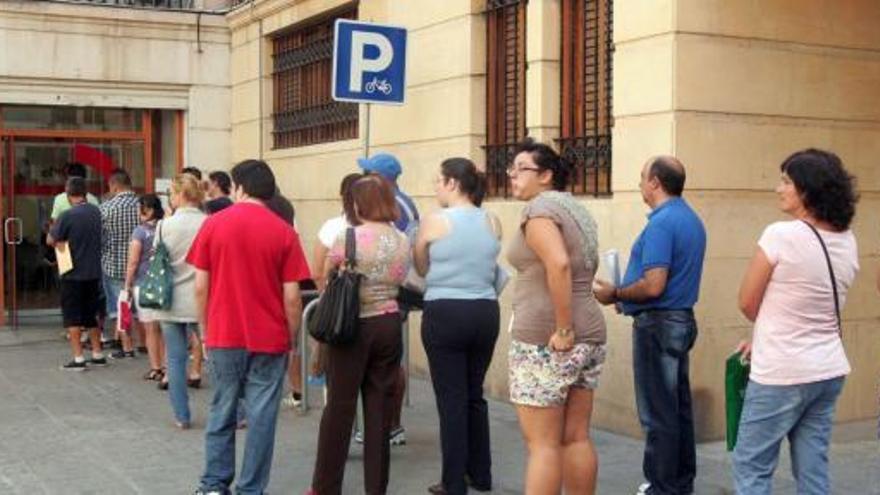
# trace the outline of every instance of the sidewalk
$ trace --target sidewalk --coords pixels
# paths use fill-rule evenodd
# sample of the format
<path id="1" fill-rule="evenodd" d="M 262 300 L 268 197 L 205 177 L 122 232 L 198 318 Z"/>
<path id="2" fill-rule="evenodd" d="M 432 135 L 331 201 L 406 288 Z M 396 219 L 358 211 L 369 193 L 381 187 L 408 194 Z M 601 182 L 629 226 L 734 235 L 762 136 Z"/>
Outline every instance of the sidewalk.
<path id="1" fill-rule="evenodd" d="M 203 432 L 211 390 L 203 388 L 190 394 L 195 428 L 184 432 L 174 429 L 166 393 L 140 378 L 147 368 L 146 357 L 110 363 L 109 367 L 78 373 L 58 370 L 68 356 L 66 343 L 60 339 L 58 329 L 25 328 L 15 333 L 0 329 L 0 494 L 189 494 L 196 488 L 203 464 Z M 392 450 L 390 494 L 426 494 L 425 488 L 438 480 L 440 464 L 437 418 L 430 383 L 415 378 L 412 382 L 412 406 L 403 412 L 408 444 Z M 269 493 L 299 495 L 309 486 L 321 409 L 313 408 L 304 416 L 286 409 L 281 413 Z M 835 494 L 880 494 L 880 443 L 873 439 L 874 426 L 866 423 L 837 428 L 831 456 Z M 495 484 L 494 494 L 522 494 L 524 450 L 513 409 L 505 403 L 492 401 L 490 406 Z M 593 430 L 600 459 L 599 494 L 632 494 L 641 481 L 642 442 L 610 433 Z M 699 467 L 696 494 L 732 494 L 729 461 L 722 442 L 698 446 Z M 345 494 L 362 493 L 361 447 L 353 443 L 346 474 Z M 795 494 L 789 468 L 788 455 L 783 454 L 777 474 L 774 493 Z M 311 402 L 317 407 L 320 393 L 313 393 Z M 240 459 L 244 433 L 240 432 L 238 445 Z"/>

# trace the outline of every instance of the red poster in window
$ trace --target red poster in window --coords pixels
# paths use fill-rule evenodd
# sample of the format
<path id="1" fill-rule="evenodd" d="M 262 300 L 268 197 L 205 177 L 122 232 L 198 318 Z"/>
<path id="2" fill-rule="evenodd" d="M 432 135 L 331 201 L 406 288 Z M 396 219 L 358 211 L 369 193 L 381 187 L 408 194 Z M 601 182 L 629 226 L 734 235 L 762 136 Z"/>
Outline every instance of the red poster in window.
<path id="1" fill-rule="evenodd" d="M 106 179 L 116 167 L 112 157 L 92 146 L 81 144 L 75 144 L 73 151 L 73 160 L 93 169 Z"/>

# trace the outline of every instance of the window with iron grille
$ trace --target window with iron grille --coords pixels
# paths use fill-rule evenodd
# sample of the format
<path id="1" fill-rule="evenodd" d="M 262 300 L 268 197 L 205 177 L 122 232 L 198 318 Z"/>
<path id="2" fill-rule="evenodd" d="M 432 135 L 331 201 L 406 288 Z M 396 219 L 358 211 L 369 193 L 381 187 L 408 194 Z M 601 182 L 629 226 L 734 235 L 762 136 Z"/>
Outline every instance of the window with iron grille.
<path id="1" fill-rule="evenodd" d="M 508 197 L 508 180 L 505 169 L 512 160 L 516 145 L 526 134 L 525 118 L 526 36 L 526 0 L 487 0 L 487 140 L 486 145 L 488 192 L 489 196 Z"/>
<path id="2" fill-rule="evenodd" d="M 571 189 L 572 193 L 598 196 L 611 194 L 611 130 L 613 125 L 612 110 L 612 0 L 562 0 L 561 117 L 559 146 L 561 154 L 575 165 Z"/>
<path id="3" fill-rule="evenodd" d="M 358 138 L 358 104 L 333 101 L 331 95 L 332 64 L 334 21 L 338 18 L 356 19 L 356 8 L 349 8 L 314 23 L 295 28 L 273 39 L 273 145 L 274 149 L 295 147 Z"/>

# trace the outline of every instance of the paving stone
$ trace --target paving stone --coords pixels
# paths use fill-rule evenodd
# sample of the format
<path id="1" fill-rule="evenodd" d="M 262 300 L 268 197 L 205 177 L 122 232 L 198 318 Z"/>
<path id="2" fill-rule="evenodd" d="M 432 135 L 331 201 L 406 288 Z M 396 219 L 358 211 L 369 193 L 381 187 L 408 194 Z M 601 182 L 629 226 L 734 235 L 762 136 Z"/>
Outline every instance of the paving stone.
<path id="1" fill-rule="evenodd" d="M 12 335 L 0 333 L 0 494 L 164 495 L 192 493 L 203 470 L 204 429 L 211 392 L 208 376 L 203 377 L 206 388 L 189 392 L 195 427 L 187 432 L 174 429 L 167 393 L 157 390 L 154 383 L 140 379 L 149 366 L 146 357 L 113 362 L 106 368 L 76 374 L 57 369 L 68 357 L 67 345 L 53 328 L 30 328 Z M 424 488 L 440 479 L 440 459 L 437 414 L 430 383 L 414 377 L 409 394 L 413 405 L 403 411 L 409 444 L 392 449 L 389 494 L 408 495 L 426 493 Z M 269 493 L 301 495 L 310 485 L 320 416 L 320 392 L 314 389 L 311 402 L 315 407 L 304 415 L 287 409 L 280 412 Z M 831 456 L 835 493 L 880 495 L 880 450 L 873 425 L 844 425 L 836 429 Z M 494 486 L 493 494 L 521 494 L 525 459 L 524 445 L 513 408 L 502 402 L 490 401 Z M 632 494 L 641 481 L 642 441 L 594 429 L 592 435 L 600 458 L 599 494 Z M 698 475 L 695 488 L 697 495 L 732 495 L 730 457 L 720 442 L 698 445 Z M 363 493 L 362 448 L 352 444 L 343 494 Z M 796 494 L 785 444 L 775 478 L 774 493 Z M 237 460 L 240 467 L 246 430 L 236 432 Z"/>

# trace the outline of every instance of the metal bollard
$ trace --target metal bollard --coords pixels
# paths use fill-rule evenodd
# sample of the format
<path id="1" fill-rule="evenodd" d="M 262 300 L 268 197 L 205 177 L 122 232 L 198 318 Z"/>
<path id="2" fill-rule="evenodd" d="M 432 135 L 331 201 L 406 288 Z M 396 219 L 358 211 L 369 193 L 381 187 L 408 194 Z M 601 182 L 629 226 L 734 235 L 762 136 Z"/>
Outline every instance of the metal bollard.
<path id="1" fill-rule="evenodd" d="M 410 344 L 409 327 L 410 317 L 413 311 L 410 311 L 410 313 L 402 324 L 403 342 L 403 361 L 402 365 L 404 366 L 405 374 L 405 404 L 407 407 L 411 407 L 410 393 Z"/>
<path id="2" fill-rule="evenodd" d="M 299 333 L 299 341 L 300 361 L 302 385 L 301 389 L 302 398 L 299 410 L 300 414 L 305 414 L 309 409 L 309 386 L 308 382 L 309 374 L 309 355 L 310 351 L 309 340 L 309 334 L 306 323 L 312 311 L 315 310 L 320 299 L 316 298 L 306 305 L 302 314 L 302 321 Z"/>

